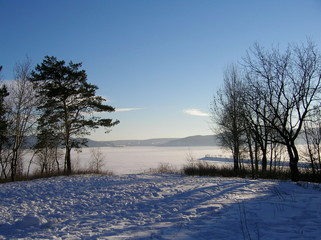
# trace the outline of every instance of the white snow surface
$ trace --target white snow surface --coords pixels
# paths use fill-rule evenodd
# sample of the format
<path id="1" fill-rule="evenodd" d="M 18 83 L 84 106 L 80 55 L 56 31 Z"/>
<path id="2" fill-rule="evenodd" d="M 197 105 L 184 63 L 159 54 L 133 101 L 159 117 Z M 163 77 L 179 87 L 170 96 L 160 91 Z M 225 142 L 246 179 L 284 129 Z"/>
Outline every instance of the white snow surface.
<path id="1" fill-rule="evenodd" d="M 287 181 L 256 180 L 233 178 L 190 177 L 171 174 L 160 174 L 143 173 L 115 176 L 86 175 L 67 177 L 59 177 L 22 182 L 0 184 L 0 239 L 143 239 L 282 239 L 321 239 L 321 191 L 319 185 L 309 183 L 295 183 Z"/>

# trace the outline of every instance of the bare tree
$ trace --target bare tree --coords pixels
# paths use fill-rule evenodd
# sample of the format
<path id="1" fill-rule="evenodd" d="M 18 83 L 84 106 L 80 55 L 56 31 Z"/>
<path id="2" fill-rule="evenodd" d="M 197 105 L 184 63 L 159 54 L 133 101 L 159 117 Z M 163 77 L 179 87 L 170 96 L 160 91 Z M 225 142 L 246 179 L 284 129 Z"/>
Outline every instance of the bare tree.
<path id="1" fill-rule="evenodd" d="M 53 148 L 45 147 L 46 148 L 37 149 L 36 154 L 36 164 L 39 166 L 40 174 L 44 174 L 48 176 L 55 173 L 59 173 L 60 171 L 60 161 L 58 160 L 62 159 L 63 153 L 61 149 L 57 148 Z"/>
<path id="2" fill-rule="evenodd" d="M 21 157 L 23 150 L 23 145 L 27 136 L 33 134 L 35 129 L 36 115 L 35 111 L 36 109 L 37 99 L 35 96 L 32 84 L 28 80 L 30 76 L 31 70 L 31 62 L 28 58 L 25 63 L 17 63 L 15 69 L 15 79 L 8 87 L 10 93 L 7 104 L 10 111 L 8 118 L 10 124 L 9 125 L 10 133 L 9 137 L 10 165 L 11 180 L 14 181 L 17 174 L 22 173 L 22 166 Z"/>
<path id="3" fill-rule="evenodd" d="M 265 51 L 262 47 L 257 44 L 249 52 L 247 56 L 244 60 L 244 65 L 247 72 L 248 80 L 248 89 L 247 93 L 254 99 L 263 103 L 264 108 L 257 108 L 254 101 L 246 102 L 247 106 L 253 110 L 261 120 L 265 122 L 270 130 L 274 132 L 272 141 L 277 142 L 286 146 L 289 158 L 289 164 L 291 172 L 291 179 L 295 181 L 299 180 L 299 172 L 298 167 L 299 155 L 295 141 L 301 132 L 304 122 L 314 103 L 320 99 L 321 68 L 320 55 L 312 42 L 308 41 L 307 45 L 295 46 L 289 45 L 283 54 L 279 49 L 274 48 L 270 51 Z"/>
<path id="4" fill-rule="evenodd" d="M 234 163 L 234 170 L 238 170 L 240 165 L 241 147 L 246 141 L 244 115 L 244 110 L 242 100 L 242 96 L 243 92 L 242 88 L 243 84 L 236 66 L 233 65 L 225 70 L 224 81 L 224 87 L 218 91 L 214 97 L 213 101 L 211 105 L 211 117 L 214 124 L 213 131 L 217 133 L 223 145 L 231 149 L 233 155 Z"/>
<path id="5" fill-rule="evenodd" d="M 245 74 L 244 79 L 245 88 L 244 93 L 242 96 L 244 105 L 246 122 L 251 133 L 253 139 L 255 143 L 255 168 L 258 172 L 258 157 L 261 156 L 262 167 L 262 171 L 266 171 L 267 167 L 267 160 L 268 146 L 271 141 L 271 137 L 273 133 L 269 127 L 266 119 L 271 117 L 268 112 L 268 107 L 262 99 L 262 88 L 252 88 L 253 80 L 248 74 Z M 258 92 L 254 91 L 261 90 Z"/>
<path id="6" fill-rule="evenodd" d="M 59 126 L 52 128 L 45 128 L 42 126 L 47 124 L 47 122 L 40 122 L 38 118 L 37 133 L 37 141 L 34 146 L 34 150 L 37 157 L 37 164 L 39 165 L 41 174 L 45 173 L 46 175 L 51 174 L 55 172 L 59 174 L 61 169 L 60 165 L 61 165 L 62 152 L 61 148 L 62 144 L 62 137 L 59 136 L 59 131 L 53 130 Z"/>
<path id="7" fill-rule="evenodd" d="M 101 171 L 105 164 L 104 161 L 104 156 L 100 148 L 93 148 L 89 151 L 91 152 L 91 156 L 90 169 L 97 173 Z"/>
<path id="8" fill-rule="evenodd" d="M 320 119 L 321 110 L 319 106 L 315 106 L 314 110 L 311 113 L 308 118 L 308 119 L 304 124 L 304 134 L 306 142 L 307 148 L 307 152 L 308 158 L 311 164 L 311 168 L 314 175 L 319 174 L 320 174 L 321 166 L 321 117 Z"/>

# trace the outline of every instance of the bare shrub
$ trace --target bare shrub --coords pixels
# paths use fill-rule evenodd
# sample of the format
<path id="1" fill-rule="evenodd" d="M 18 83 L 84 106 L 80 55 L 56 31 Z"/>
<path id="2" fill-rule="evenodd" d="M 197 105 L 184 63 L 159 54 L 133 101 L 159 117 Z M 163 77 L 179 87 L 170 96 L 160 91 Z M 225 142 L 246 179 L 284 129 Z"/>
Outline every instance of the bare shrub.
<path id="1" fill-rule="evenodd" d="M 90 151 L 91 155 L 91 159 L 89 167 L 89 170 L 91 170 L 98 173 L 101 172 L 105 165 L 105 157 L 100 148 L 92 148 Z"/>
<path id="2" fill-rule="evenodd" d="M 149 172 L 154 173 L 168 173 L 173 174 L 178 172 L 176 168 L 174 167 L 169 163 L 159 163 L 159 166 L 156 168 L 151 168 L 150 167 Z"/>
<path id="3" fill-rule="evenodd" d="M 60 160 L 62 159 L 63 153 L 61 149 L 57 148 L 40 148 L 42 149 L 37 149 L 36 155 L 36 159 L 35 163 L 38 165 L 40 173 L 41 174 L 49 175 L 56 172 L 59 173 L 60 171 Z"/>

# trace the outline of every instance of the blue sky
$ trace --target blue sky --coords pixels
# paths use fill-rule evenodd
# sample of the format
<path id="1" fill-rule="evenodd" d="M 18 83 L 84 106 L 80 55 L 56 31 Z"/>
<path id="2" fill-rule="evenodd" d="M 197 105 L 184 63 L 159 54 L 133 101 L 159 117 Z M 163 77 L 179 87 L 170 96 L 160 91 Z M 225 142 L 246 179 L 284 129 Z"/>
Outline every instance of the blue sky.
<path id="1" fill-rule="evenodd" d="M 94 132 L 90 138 L 101 140 L 132 139 L 142 139 L 164 137 L 180 137 L 211 134 L 210 119 L 207 115 L 213 96 L 223 82 L 223 71 L 230 64 L 239 62 L 249 48 L 256 42 L 268 48 L 274 45 L 285 46 L 289 43 L 301 43 L 310 37 L 321 49 L 321 0 L 221 0 L 112 0 L 53 0 L 0 0 L 0 63 L 3 67 L 2 79 L 8 80 L 13 79 L 13 69 L 16 62 L 23 62 L 27 55 L 35 65 L 40 63 L 45 55 L 54 56 L 61 60 L 81 62 L 88 75 L 88 81 L 99 86 L 98 94 L 107 98 L 109 104 L 119 110 L 105 116 L 120 120 L 120 124 L 114 127 L 110 133 L 106 135 L 101 131 Z"/>

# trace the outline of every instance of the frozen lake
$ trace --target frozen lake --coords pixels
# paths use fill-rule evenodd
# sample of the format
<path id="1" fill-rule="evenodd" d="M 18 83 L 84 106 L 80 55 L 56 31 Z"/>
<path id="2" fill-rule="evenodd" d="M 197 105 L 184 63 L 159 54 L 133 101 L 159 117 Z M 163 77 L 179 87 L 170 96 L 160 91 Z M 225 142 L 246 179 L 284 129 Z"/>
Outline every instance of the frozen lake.
<path id="1" fill-rule="evenodd" d="M 107 170 L 111 171 L 115 174 L 126 174 L 139 173 L 148 171 L 152 168 L 156 168 L 160 166 L 160 164 L 169 164 L 175 168 L 179 169 L 189 162 L 186 160 L 192 157 L 196 159 L 202 158 L 206 155 L 214 156 L 219 158 L 224 157 L 230 157 L 230 153 L 220 147 L 214 146 L 210 146 L 206 147 L 106 147 L 98 148 L 101 153 L 102 153 L 104 161 L 104 166 L 103 170 Z M 79 167 L 84 168 L 88 167 L 88 162 L 90 162 L 92 158 L 92 148 L 83 148 L 81 153 L 72 152 L 72 159 Z"/>

